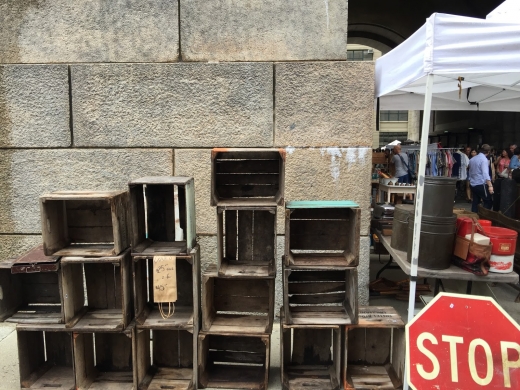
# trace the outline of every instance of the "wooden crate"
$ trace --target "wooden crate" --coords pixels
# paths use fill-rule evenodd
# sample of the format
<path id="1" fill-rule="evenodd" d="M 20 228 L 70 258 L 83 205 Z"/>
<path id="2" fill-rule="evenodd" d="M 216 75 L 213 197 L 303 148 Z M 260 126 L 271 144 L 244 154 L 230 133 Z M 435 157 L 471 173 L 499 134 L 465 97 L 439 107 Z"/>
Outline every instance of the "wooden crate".
<path id="1" fill-rule="evenodd" d="M 0 289 L 3 293 L 3 298 L 0 299 L 0 321 L 19 323 L 59 324 L 64 322 L 64 316 L 62 294 L 62 281 L 58 257 L 44 255 L 42 245 L 31 250 L 19 257 L 5 262 L 0 263 Z"/>
<path id="2" fill-rule="evenodd" d="M 211 206 L 239 204 L 257 205 L 261 204 L 270 205 L 282 205 L 284 200 L 285 149 L 236 149 L 216 148 L 212 150 L 211 201 Z"/>
<path id="3" fill-rule="evenodd" d="M 136 356 L 136 346 L 135 327 L 133 322 L 123 332 L 112 332 L 80 333 L 74 332 L 73 337 L 76 390 L 106 390 L 110 389 L 125 390 L 131 390 L 136 389 L 137 371 L 134 367 L 134 360 Z"/>
<path id="4" fill-rule="evenodd" d="M 319 389 L 326 389 L 339 390 L 341 370 L 341 346 L 342 342 L 341 327 L 333 324 L 316 326 L 308 325 L 291 325 L 286 323 L 283 308 L 280 309 L 280 342 L 281 382 L 284 390 Z"/>
<path id="5" fill-rule="evenodd" d="M 66 332 L 64 325 L 46 325 L 46 331 L 40 330 L 25 330 L 17 329 L 17 335 L 20 377 L 20 387 L 23 389 L 35 389 L 58 388 L 61 390 L 75 390 L 75 379 L 73 369 L 73 359 L 72 336 L 71 332 Z"/>
<path id="6" fill-rule="evenodd" d="M 196 246 L 195 206 L 194 181 L 192 177 L 168 177 L 144 177 L 129 183 L 131 221 L 132 231 L 131 235 L 132 249 L 132 256 L 140 258 L 150 258 L 156 255 L 168 255 L 189 254 L 190 250 Z"/>
<path id="7" fill-rule="evenodd" d="M 358 389 L 378 389 L 385 390 L 402 389 L 404 377 L 405 359 L 405 340 L 404 323 L 393 307 L 364 306 L 359 308 L 359 325 L 345 327 L 345 337 L 342 376 L 345 390 Z"/>
<path id="8" fill-rule="evenodd" d="M 231 277 L 264 277 L 276 275 L 276 234 L 277 228 L 276 207 L 270 207 L 218 206 L 217 211 L 217 260 L 219 275 Z"/>
<path id="9" fill-rule="evenodd" d="M 130 248 L 121 254 L 116 256 L 92 258 L 88 257 L 62 257 L 61 262 L 62 272 L 65 322 L 67 327 L 77 331 L 81 328 L 91 332 L 101 331 L 122 330 L 130 323 L 133 316 L 132 276 Z M 83 271 L 85 280 L 85 288 L 83 288 Z"/>
<path id="10" fill-rule="evenodd" d="M 214 266 L 210 266 L 202 277 L 202 330 L 209 333 L 257 334 L 271 333 L 274 315 L 274 300 L 275 278 L 224 278 L 219 277 Z"/>
<path id="11" fill-rule="evenodd" d="M 286 203 L 285 252 L 285 266 L 336 267 L 350 267 L 357 266 L 359 262 L 360 222 L 361 211 L 356 203 L 348 201 L 295 201 Z"/>
<path id="12" fill-rule="evenodd" d="M 348 268 L 328 270 L 304 268 L 288 268 L 284 267 L 283 296 L 286 324 L 305 325 L 323 325 L 334 324 L 343 325 L 356 324 L 358 320 L 358 276 L 356 268 Z"/>
<path id="13" fill-rule="evenodd" d="M 45 254 L 59 256 L 110 256 L 119 254 L 129 246 L 128 228 L 127 223 L 128 193 L 124 191 L 58 191 L 40 197 L 40 202 L 42 225 L 42 234 Z"/>
<path id="14" fill-rule="evenodd" d="M 257 335 L 211 334 L 199 332 L 198 354 L 199 364 L 198 363 L 199 388 L 249 389 L 258 390 L 266 390 L 268 385 L 268 376 L 270 364 L 270 334 Z"/>
<path id="15" fill-rule="evenodd" d="M 187 390 L 193 390 L 198 388 L 197 383 L 197 334 L 192 330 L 175 330 L 153 329 L 153 347 L 150 349 L 150 330 L 137 330 L 137 350 L 135 365 L 137 372 L 137 390 L 159 390 L 164 389 Z"/>
<path id="16" fill-rule="evenodd" d="M 175 311 L 173 316 L 167 319 L 163 319 L 159 311 L 158 304 L 153 302 L 153 264 L 151 259 L 138 259 L 133 256 L 134 296 L 135 315 L 138 329 L 193 329 L 194 325 L 199 324 L 200 290 L 200 248 L 197 244 L 187 255 L 180 255 L 176 256 L 177 288 L 178 299 L 175 303 Z"/>

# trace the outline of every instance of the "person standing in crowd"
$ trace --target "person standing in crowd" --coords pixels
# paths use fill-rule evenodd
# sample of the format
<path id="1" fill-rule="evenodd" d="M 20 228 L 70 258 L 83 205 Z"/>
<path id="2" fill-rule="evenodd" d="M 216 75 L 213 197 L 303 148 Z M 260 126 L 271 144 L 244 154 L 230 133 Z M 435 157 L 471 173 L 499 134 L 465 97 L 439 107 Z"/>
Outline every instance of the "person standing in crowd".
<path id="1" fill-rule="evenodd" d="M 392 161 L 395 166 L 395 177 L 398 178 L 398 183 L 404 183 L 408 184 L 410 181 L 408 170 L 408 156 L 404 153 L 401 152 L 401 145 L 395 145 L 393 149 L 394 157 L 393 155 Z"/>
<path id="2" fill-rule="evenodd" d="M 515 150 L 517 147 L 517 145 L 516 144 L 511 144 L 509 148 L 510 151 L 513 155 Z"/>
<path id="3" fill-rule="evenodd" d="M 470 185 L 469 176 L 468 177 L 467 175 L 468 179 L 466 182 L 466 199 L 468 202 L 472 202 L 472 198 L 473 199 Z M 465 150 L 465 154 L 469 157 L 467 158 L 470 159 L 475 156 L 477 155 L 476 150 L 471 148 L 471 146 L 466 146 Z M 469 164 L 467 169 L 469 170 Z"/>
<path id="4" fill-rule="evenodd" d="M 511 158 L 509 165 L 510 170 L 512 170 L 520 168 L 520 147 L 519 149 L 518 147 L 514 149 L 513 154 L 514 154 Z"/>
<path id="5" fill-rule="evenodd" d="M 471 189 L 473 195 L 472 212 L 478 212 L 478 206 L 482 200 L 485 209 L 492 209 L 492 195 L 494 191 L 489 172 L 489 162 L 487 157 L 489 154 L 491 149 L 488 144 L 483 144 L 480 149 L 480 153 L 471 159 L 469 163 L 469 177 Z"/>
<path id="6" fill-rule="evenodd" d="M 507 178 L 508 176 L 508 169 L 512 155 L 513 155 L 509 149 L 503 149 L 500 155 L 496 161 L 496 171 L 497 179 L 500 178 Z"/>

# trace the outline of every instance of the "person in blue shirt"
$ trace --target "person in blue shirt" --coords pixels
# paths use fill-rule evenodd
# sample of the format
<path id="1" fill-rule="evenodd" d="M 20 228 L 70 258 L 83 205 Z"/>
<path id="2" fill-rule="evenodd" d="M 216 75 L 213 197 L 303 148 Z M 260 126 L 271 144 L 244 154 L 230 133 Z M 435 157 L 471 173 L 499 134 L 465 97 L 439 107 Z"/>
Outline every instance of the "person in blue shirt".
<path id="1" fill-rule="evenodd" d="M 478 206 L 482 200 L 483 206 L 487 209 L 492 209 L 492 196 L 494 192 L 493 187 L 489 173 L 489 162 L 487 156 L 489 155 L 491 148 L 488 144 L 483 144 L 478 155 L 472 158 L 469 163 L 469 167 L 468 178 L 470 182 L 470 185 L 473 196 L 472 207 L 472 212 L 478 212 Z"/>
<path id="2" fill-rule="evenodd" d="M 518 147 L 514 150 L 513 154 L 514 154 L 510 161 L 509 166 L 510 170 L 516 169 L 520 168 L 520 162 L 519 158 L 520 152 L 520 148 Z"/>

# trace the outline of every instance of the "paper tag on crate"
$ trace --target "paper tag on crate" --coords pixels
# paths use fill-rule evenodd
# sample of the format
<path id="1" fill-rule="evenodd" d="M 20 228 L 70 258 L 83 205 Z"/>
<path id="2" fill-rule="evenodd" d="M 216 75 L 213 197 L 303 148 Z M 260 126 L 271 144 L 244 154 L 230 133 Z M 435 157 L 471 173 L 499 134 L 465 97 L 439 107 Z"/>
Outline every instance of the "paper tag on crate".
<path id="1" fill-rule="evenodd" d="M 177 301 L 176 257 L 177 256 L 154 256 L 153 261 L 153 281 L 154 303 L 172 303 Z"/>

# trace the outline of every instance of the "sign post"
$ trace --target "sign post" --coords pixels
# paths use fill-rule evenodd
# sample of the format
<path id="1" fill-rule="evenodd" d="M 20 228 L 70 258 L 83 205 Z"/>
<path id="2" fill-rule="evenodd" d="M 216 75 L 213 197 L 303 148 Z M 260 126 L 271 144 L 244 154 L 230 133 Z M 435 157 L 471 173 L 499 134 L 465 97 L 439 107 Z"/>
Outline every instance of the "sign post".
<path id="1" fill-rule="evenodd" d="M 418 390 L 435 389 L 439 390 L 466 389 L 518 389 L 520 385 L 520 327 L 492 298 L 444 293 L 440 293 L 406 326 L 407 356 L 407 380 L 412 389 Z"/>

